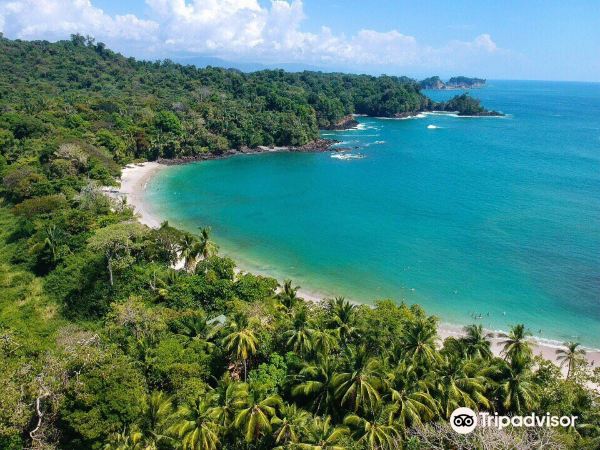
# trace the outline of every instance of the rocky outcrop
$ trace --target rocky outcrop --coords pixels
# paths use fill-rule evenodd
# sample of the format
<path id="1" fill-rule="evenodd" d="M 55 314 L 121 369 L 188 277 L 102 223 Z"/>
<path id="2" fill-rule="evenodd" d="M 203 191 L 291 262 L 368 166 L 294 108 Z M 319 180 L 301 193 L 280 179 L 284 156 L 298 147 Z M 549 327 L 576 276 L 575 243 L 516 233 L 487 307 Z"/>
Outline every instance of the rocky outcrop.
<path id="1" fill-rule="evenodd" d="M 341 151 L 344 149 L 338 147 L 332 148 L 333 145 L 339 142 L 339 141 L 331 139 L 325 139 L 321 138 L 306 144 L 302 146 L 296 146 L 290 147 L 286 150 L 293 152 L 318 152 L 337 151 Z"/>
<path id="2" fill-rule="evenodd" d="M 218 154 L 214 153 L 204 153 L 196 155 L 178 157 L 170 159 L 158 158 L 156 162 L 166 165 L 177 165 L 200 161 L 223 159 L 238 155 L 246 154 L 246 155 L 276 152 L 324 152 L 331 151 L 335 152 L 348 150 L 340 147 L 331 147 L 340 141 L 329 139 L 324 139 L 320 138 L 301 146 L 279 147 L 269 147 L 263 146 L 255 148 L 243 147 L 239 149 L 231 149 Z"/>
<path id="3" fill-rule="evenodd" d="M 325 129 L 332 130 L 343 130 L 353 128 L 357 126 L 359 122 L 355 119 L 353 115 L 347 115 L 342 118 L 330 126 Z"/>
<path id="4" fill-rule="evenodd" d="M 461 90 L 484 87 L 486 83 L 485 79 L 465 77 L 466 76 L 459 76 L 450 78 L 447 82 L 442 81 L 437 75 L 420 81 L 419 84 L 422 89 L 445 90 Z"/>

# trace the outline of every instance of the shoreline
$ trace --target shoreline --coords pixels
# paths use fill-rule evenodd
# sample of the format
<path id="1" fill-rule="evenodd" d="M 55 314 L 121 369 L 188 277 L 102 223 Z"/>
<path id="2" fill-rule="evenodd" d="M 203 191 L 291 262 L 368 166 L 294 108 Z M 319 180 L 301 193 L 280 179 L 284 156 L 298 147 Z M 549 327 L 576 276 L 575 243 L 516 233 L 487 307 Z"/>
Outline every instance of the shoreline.
<path id="1" fill-rule="evenodd" d="M 145 162 L 143 163 L 129 164 L 123 168 L 119 188 L 115 189 L 105 190 L 108 195 L 119 198 L 125 197 L 137 216 L 139 222 L 152 228 L 159 228 L 162 221 L 164 220 L 153 214 L 148 204 L 144 200 L 144 193 L 151 178 L 160 170 L 169 166 L 160 162 Z M 556 349 L 562 347 L 559 341 L 555 343 L 534 336 L 531 338 L 533 354 L 541 356 L 557 364 Z M 448 337 L 463 335 L 462 329 L 464 325 L 452 324 L 440 322 L 438 326 L 438 332 L 441 342 Z M 583 346 L 586 351 L 586 360 L 595 367 L 600 366 L 600 349 Z M 300 289 L 298 293 L 300 297 L 313 302 L 320 302 L 326 297 L 320 295 L 316 292 L 304 289 Z M 496 337 L 498 330 L 484 330 L 487 332 L 492 333 L 496 336 L 490 339 L 493 353 L 498 356 L 501 350 L 500 342 L 501 338 Z M 257 272 L 247 265 L 239 265 L 239 261 L 235 258 L 240 272 Z M 278 148 L 269 151 L 279 151 L 283 150 Z M 561 370 L 566 375 L 566 367 Z M 261 151 L 254 154 L 266 153 Z M 182 164 L 186 162 L 179 162 L 175 164 Z M 189 160 L 193 162 L 198 160 Z M 353 303 L 362 304 L 358 302 Z"/>
<path id="2" fill-rule="evenodd" d="M 334 146 L 341 142 L 333 139 L 320 138 L 301 146 L 259 146 L 256 148 L 243 147 L 239 150 L 235 149 L 231 149 L 219 154 L 205 153 L 193 156 L 186 156 L 170 159 L 158 158 L 157 163 L 164 165 L 180 165 L 195 162 L 224 159 L 240 155 L 254 155 L 267 153 L 280 152 L 314 153 L 335 152 L 340 152 L 350 150 L 347 148 Z"/>

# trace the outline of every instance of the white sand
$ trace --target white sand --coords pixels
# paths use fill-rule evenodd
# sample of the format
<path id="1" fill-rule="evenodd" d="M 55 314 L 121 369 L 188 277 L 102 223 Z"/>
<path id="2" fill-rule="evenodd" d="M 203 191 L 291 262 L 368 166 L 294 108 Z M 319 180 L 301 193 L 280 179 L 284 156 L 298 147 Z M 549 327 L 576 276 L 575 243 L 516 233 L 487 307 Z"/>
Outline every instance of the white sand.
<path id="1" fill-rule="evenodd" d="M 553 344 L 538 341 L 534 338 L 531 338 L 532 348 L 535 356 L 541 356 L 545 359 L 549 360 L 558 365 L 556 351 L 558 348 L 562 348 L 560 344 L 553 345 Z M 443 324 L 439 326 L 438 332 L 442 340 L 443 340 L 451 336 L 458 337 L 464 335 L 462 331 L 462 327 L 448 324 Z M 586 352 L 586 360 L 596 368 L 600 363 L 600 350 L 585 348 Z M 501 356 L 501 352 L 503 347 L 501 343 L 503 339 L 498 337 L 496 332 L 494 337 L 490 339 L 492 346 L 492 352 L 497 356 Z M 566 366 L 562 368 L 564 376 L 567 372 L 567 368 Z M 486 330 L 486 332 L 491 333 L 490 331 Z"/>
<path id="2" fill-rule="evenodd" d="M 122 170 L 121 180 L 121 184 L 117 195 L 126 197 L 128 202 L 134 209 L 140 222 L 152 228 L 159 228 L 161 220 L 151 213 L 147 205 L 144 201 L 144 193 L 148 182 L 155 173 L 165 166 L 155 162 L 147 162 L 138 164 L 130 164 Z"/>
<path id="3" fill-rule="evenodd" d="M 160 218 L 152 214 L 148 206 L 144 201 L 144 193 L 148 182 L 155 173 L 166 166 L 155 162 L 147 162 L 139 164 L 131 164 L 122 169 L 121 186 L 117 191 L 109 190 L 108 195 L 125 196 L 128 202 L 135 210 L 141 223 L 153 228 L 158 228 L 161 222 Z M 532 339 L 534 354 L 557 363 L 556 350 L 560 345 L 553 345 Z M 460 326 L 443 324 L 439 328 L 439 334 L 442 340 L 450 336 L 459 336 L 463 334 Z M 587 349 L 586 357 L 589 363 L 596 367 L 600 364 L 600 350 L 594 349 Z M 317 293 L 302 290 L 298 294 L 306 300 L 320 302 L 324 297 Z M 492 349 L 495 355 L 500 355 L 502 348 L 500 343 L 501 339 L 496 337 L 492 339 Z M 567 373 L 564 367 L 562 373 Z M 244 267 L 240 271 L 246 271 Z M 250 272 L 256 272 L 250 268 Z"/>

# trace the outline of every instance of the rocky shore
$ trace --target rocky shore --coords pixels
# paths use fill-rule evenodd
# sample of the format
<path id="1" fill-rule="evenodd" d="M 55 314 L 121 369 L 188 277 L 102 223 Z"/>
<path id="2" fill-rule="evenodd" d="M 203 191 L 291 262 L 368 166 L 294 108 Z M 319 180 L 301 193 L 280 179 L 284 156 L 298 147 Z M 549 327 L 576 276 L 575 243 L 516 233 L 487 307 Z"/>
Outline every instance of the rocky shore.
<path id="1" fill-rule="evenodd" d="M 274 147 L 260 146 L 255 148 L 243 147 L 239 149 L 231 149 L 219 154 L 211 153 L 205 153 L 196 155 L 184 156 L 170 159 L 158 158 L 157 162 L 164 165 L 174 165 L 183 164 L 200 161 L 223 159 L 238 155 L 249 155 L 276 152 L 302 152 L 307 153 L 311 152 L 315 153 L 324 152 L 336 152 L 348 150 L 347 148 L 338 147 L 332 148 L 333 145 L 340 141 L 332 139 L 323 139 L 321 138 L 301 146 L 279 147 Z"/>
<path id="2" fill-rule="evenodd" d="M 344 130 L 356 127 L 359 123 L 352 114 L 350 114 L 345 116 L 329 127 L 325 129 L 332 130 Z"/>
<path id="3" fill-rule="evenodd" d="M 505 114 L 495 111 L 486 111 L 488 110 L 480 112 L 471 114 L 463 114 L 459 112 L 458 114 L 459 116 L 476 117 L 491 117 L 504 116 Z"/>
<path id="4" fill-rule="evenodd" d="M 415 117 L 420 114 L 429 113 L 440 112 L 449 113 L 453 113 L 463 117 L 495 117 L 504 116 L 505 114 L 495 111 L 490 111 L 486 110 L 478 112 L 469 112 L 469 113 L 457 111 L 440 111 L 435 109 L 433 110 L 426 110 L 407 112 L 397 113 L 393 115 L 393 118 L 400 119 L 405 119 Z"/>

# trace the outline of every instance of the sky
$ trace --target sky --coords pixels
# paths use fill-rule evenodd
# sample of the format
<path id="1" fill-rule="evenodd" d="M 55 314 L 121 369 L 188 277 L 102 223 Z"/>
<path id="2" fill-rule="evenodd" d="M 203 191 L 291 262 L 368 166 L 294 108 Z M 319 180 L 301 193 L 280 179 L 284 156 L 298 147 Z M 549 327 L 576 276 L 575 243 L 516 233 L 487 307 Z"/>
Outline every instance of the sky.
<path id="1" fill-rule="evenodd" d="M 235 62 L 257 63 L 266 65 L 291 64 L 298 67 L 411 76 L 415 77 L 464 75 L 495 79 L 522 79 L 600 81 L 600 0 L 542 1 L 478 0 L 427 1 L 379 0 L 0 0 L 0 30 L 7 38 L 58 40 L 75 33 L 90 35 L 123 54 L 147 59 L 213 57 Z"/>

